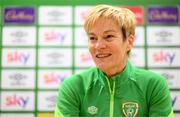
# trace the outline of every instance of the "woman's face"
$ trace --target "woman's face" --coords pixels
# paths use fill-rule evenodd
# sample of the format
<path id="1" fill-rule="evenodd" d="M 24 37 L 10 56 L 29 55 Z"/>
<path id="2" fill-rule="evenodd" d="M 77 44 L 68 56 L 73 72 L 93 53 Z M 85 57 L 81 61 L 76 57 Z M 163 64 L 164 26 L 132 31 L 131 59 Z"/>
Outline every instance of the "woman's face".
<path id="1" fill-rule="evenodd" d="M 123 41 L 123 35 L 121 30 L 118 24 L 111 19 L 100 18 L 99 20 L 94 23 L 94 24 L 87 33 L 88 33 L 88 47 L 94 61 L 97 67 L 103 71 L 109 77 L 114 75 L 122 71 L 125 65 L 126 61 L 127 51 L 128 51 L 132 48 L 133 42 L 133 36 L 129 36 L 126 41 Z"/>

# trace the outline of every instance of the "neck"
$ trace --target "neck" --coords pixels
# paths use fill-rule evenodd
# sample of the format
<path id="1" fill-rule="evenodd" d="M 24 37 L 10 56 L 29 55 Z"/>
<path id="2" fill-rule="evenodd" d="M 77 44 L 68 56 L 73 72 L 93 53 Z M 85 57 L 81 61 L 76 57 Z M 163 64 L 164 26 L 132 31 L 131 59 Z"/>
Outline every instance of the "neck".
<path id="1" fill-rule="evenodd" d="M 105 75 L 109 78 L 110 78 L 115 75 L 122 72 L 124 69 L 126 64 L 122 64 L 122 65 L 119 66 L 121 67 L 115 67 L 110 69 L 106 71 L 104 71 Z"/>

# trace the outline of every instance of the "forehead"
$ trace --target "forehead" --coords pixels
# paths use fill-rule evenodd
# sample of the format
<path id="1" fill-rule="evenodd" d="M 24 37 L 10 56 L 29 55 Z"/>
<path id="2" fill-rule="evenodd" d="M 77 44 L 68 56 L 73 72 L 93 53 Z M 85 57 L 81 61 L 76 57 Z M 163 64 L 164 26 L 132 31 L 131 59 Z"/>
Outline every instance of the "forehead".
<path id="1" fill-rule="evenodd" d="M 97 32 L 97 31 L 100 32 L 98 31 L 103 32 L 111 32 L 120 31 L 120 29 L 121 29 L 119 25 L 114 19 L 110 18 L 97 18 L 99 19 L 95 19 L 97 20 L 93 22 L 95 23 L 93 23 L 89 26 L 88 33 Z"/>

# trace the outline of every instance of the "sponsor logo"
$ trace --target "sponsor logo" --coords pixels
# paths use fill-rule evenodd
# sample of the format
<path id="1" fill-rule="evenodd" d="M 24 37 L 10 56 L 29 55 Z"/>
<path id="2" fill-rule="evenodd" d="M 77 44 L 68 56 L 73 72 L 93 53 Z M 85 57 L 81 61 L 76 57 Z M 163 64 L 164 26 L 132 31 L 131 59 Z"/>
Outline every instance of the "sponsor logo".
<path id="1" fill-rule="evenodd" d="M 0 117 L 34 117 L 36 116 L 32 113 L 30 113 L 24 114 L 26 113 L 21 113 L 17 112 L 19 113 L 6 113 L 0 114 Z"/>
<path id="2" fill-rule="evenodd" d="M 39 113 L 38 112 L 37 117 L 54 117 L 54 113 Z"/>
<path id="3" fill-rule="evenodd" d="M 137 59 L 138 55 L 137 53 L 133 52 L 131 52 L 129 57 L 131 61 L 132 60 L 133 61 Z"/>
<path id="4" fill-rule="evenodd" d="M 57 74 L 52 72 L 53 73 L 45 74 L 44 73 L 43 77 L 45 84 L 52 84 L 53 83 L 58 84 L 64 80 L 64 78 L 68 75 L 63 74 L 65 75 L 61 74 Z"/>
<path id="5" fill-rule="evenodd" d="M 172 104 L 173 108 L 176 102 L 177 102 L 177 98 L 179 97 L 175 96 L 172 100 Z"/>
<path id="6" fill-rule="evenodd" d="M 58 58 L 56 59 L 63 57 L 64 57 L 64 55 L 60 53 L 54 52 L 50 53 L 46 56 L 53 58 Z"/>
<path id="7" fill-rule="evenodd" d="M 12 52 L 9 51 L 7 55 L 8 63 L 12 63 L 15 62 L 15 63 L 19 62 L 25 64 L 26 64 L 30 57 L 30 54 L 16 51 Z"/>
<path id="8" fill-rule="evenodd" d="M 18 38 L 22 38 L 28 35 L 27 34 L 27 33 L 21 31 L 17 31 L 15 32 L 14 32 L 11 34 L 10 35 L 15 37 Z"/>
<path id="9" fill-rule="evenodd" d="M 41 49 L 39 50 L 40 52 L 38 60 L 39 58 L 39 66 L 44 67 L 48 67 L 46 66 L 53 67 L 62 67 L 71 66 L 72 63 L 71 58 L 72 58 L 71 55 L 72 51 L 69 49 L 66 48 L 62 49 L 64 48 L 60 49 L 56 48 L 53 48 L 49 49 Z"/>
<path id="10" fill-rule="evenodd" d="M 62 7 L 54 6 L 43 6 L 39 8 L 39 23 L 41 24 L 45 24 L 45 25 L 49 24 L 56 25 L 60 24 L 65 25 L 67 24 L 68 25 L 72 23 L 71 16 L 72 18 L 72 7 L 70 6 L 60 6 Z"/>
<path id="11" fill-rule="evenodd" d="M 17 96 L 15 93 L 14 95 L 8 96 L 6 98 L 6 105 L 9 106 L 19 106 L 23 108 L 25 108 L 29 100 L 29 97 Z"/>
<path id="12" fill-rule="evenodd" d="M 170 79 L 169 80 L 174 78 L 174 75 L 167 73 L 163 73 L 160 75 L 164 76 L 166 79 Z"/>
<path id="13" fill-rule="evenodd" d="M 46 97 L 47 102 L 50 102 L 46 105 L 49 107 L 55 107 L 55 104 L 57 96 L 55 95 L 51 95 L 53 96 Z"/>
<path id="14" fill-rule="evenodd" d="M 25 85 L 22 81 L 28 78 L 27 77 L 27 76 L 20 73 L 17 73 L 13 74 L 9 76 L 11 80 L 12 78 L 13 82 L 12 81 L 11 85 L 19 85 L 17 86 L 21 85 Z"/>
<path id="15" fill-rule="evenodd" d="M 159 52 L 157 52 L 153 53 L 153 58 L 154 62 L 168 62 L 170 66 L 172 64 L 175 58 L 176 54 L 177 53 L 172 53 L 161 51 Z"/>
<path id="16" fill-rule="evenodd" d="M 84 62 L 92 61 L 92 58 L 90 54 L 88 53 L 81 53 L 80 55 L 80 59 L 83 63 Z"/>
<path id="17" fill-rule="evenodd" d="M 60 11 L 56 10 L 52 10 L 52 11 L 47 12 L 47 16 L 49 17 L 49 21 L 63 21 L 64 20 L 63 17 L 65 17 L 66 13 L 65 15 L 65 12 L 58 10 Z"/>
<path id="18" fill-rule="evenodd" d="M 171 42 L 172 40 L 170 38 L 173 34 L 170 32 L 163 30 L 159 32 L 157 32 L 154 34 L 158 37 L 161 37 L 159 38 L 158 39 L 157 41 L 165 43 L 163 42 Z"/>
<path id="19" fill-rule="evenodd" d="M 140 36 L 140 32 L 137 31 L 135 35 L 134 42 L 138 42 L 136 41 L 138 40 Z"/>
<path id="20" fill-rule="evenodd" d="M 161 75 L 165 77 L 168 83 L 168 85 L 173 85 L 172 79 L 173 80 L 175 78 L 173 74 L 166 73 L 165 72 L 161 74 Z"/>
<path id="21" fill-rule="evenodd" d="M 20 8 L 20 7 L 18 8 L 5 8 L 4 13 L 4 22 L 7 23 L 34 23 L 35 19 L 35 9 L 33 8 L 24 7 Z"/>
<path id="22" fill-rule="evenodd" d="M 55 63 L 60 64 L 62 63 L 62 59 L 60 58 L 64 58 L 64 55 L 60 53 L 54 52 L 47 54 L 47 58 L 49 58 L 50 59 L 48 63 L 51 64 L 57 64 Z"/>
<path id="23" fill-rule="evenodd" d="M 179 18 L 178 8 L 176 7 L 151 7 L 149 8 L 148 9 L 148 19 L 149 23 L 178 23 L 178 16 Z"/>
<path id="24" fill-rule="evenodd" d="M 65 13 L 61 11 L 53 10 L 47 13 L 47 15 L 49 15 L 51 17 L 62 17 Z"/>
<path id="25" fill-rule="evenodd" d="M 136 18 L 137 24 L 144 24 L 144 11 L 143 6 L 124 6 L 129 9 L 135 14 Z"/>
<path id="26" fill-rule="evenodd" d="M 138 107 L 139 109 L 138 103 L 134 102 L 126 102 L 122 104 L 122 108 L 123 114 L 127 117 L 135 117 L 138 113 Z"/>
<path id="27" fill-rule="evenodd" d="M 83 21 L 86 20 L 87 17 L 90 12 L 89 8 L 88 10 L 85 10 L 80 13 L 81 18 Z"/>
<path id="28" fill-rule="evenodd" d="M 44 34 L 45 40 L 47 42 L 51 41 L 55 41 L 63 43 L 66 37 L 66 34 L 65 34 L 58 32 L 53 31 L 49 32 L 45 32 Z"/>
<path id="29" fill-rule="evenodd" d="M 155 35 L 163 38 L 172 36 L 172 33 L 164 30 L 161 31 L 156 33 L 155 34 Z"/>
<path id="30" fill-rule="evenodd" d="M 25 39 L 22 39 L 28 35 L 28 33 L 20 31 L 17 31 L 10 34 L 12 37 L 16 37 L 12 40 L 12 42 L 16 42 L 17 44 L 17 42 L 22 43 L 26 41 Z"/>
<path id="31" fill-rule="evenodd" d="M 88 112 L 89 114 L 94 115 L 98 113 L 98 108 L 94 106 L 90 106 L 89 108 L 88 106 Z"/>

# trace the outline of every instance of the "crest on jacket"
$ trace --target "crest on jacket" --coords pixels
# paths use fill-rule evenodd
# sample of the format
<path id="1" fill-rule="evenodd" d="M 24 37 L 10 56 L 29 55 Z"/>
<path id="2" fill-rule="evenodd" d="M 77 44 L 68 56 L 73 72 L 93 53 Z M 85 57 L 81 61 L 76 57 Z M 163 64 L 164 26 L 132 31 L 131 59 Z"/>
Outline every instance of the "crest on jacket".
<path id="1" fill-rule="evenodd" d="M 138 103 L 134 102 L 126 102 L 122 104 L 122 110 L 125 117 L 136 117 L 136 116 L 138 112 L 138 107 L 139 109 L 138 105 L 139 107 Z"/>
<path id="2" fill-rule="evenodd" d="M 88 112 L 89 114 L 94 115 L 98 113 L 98 108 L 94 106 L 90 106 L 89 108 L 88 106 Z"/>

